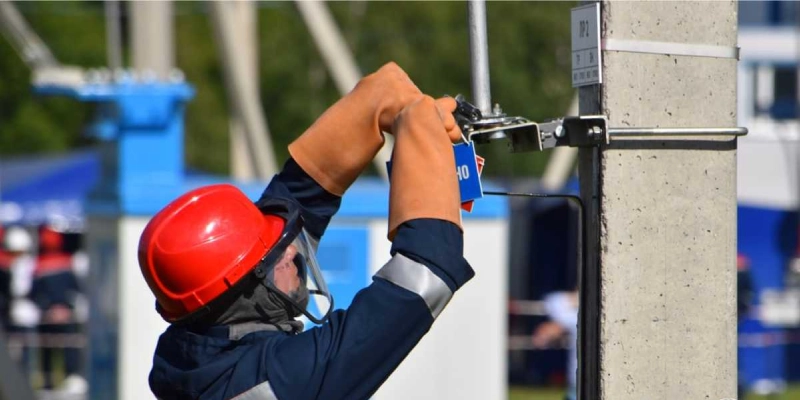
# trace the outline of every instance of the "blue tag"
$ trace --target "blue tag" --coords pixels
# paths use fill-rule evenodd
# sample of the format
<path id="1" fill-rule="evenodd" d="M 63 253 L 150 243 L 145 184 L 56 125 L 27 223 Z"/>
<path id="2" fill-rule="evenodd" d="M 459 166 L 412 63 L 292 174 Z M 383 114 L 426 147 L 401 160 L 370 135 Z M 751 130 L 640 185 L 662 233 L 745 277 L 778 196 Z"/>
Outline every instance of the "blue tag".
<path id="1" fill-rule="evenodd" d="M 482 188 L 478 168 L 474 143 L 471 142 L 467 143 L 457 144 L 453 146 L 455 155 L 456 171 L 459 183 L 461 202 L 465 202 L 483 197 Z"/>
<path id="2" fill-rule="evenodd" d="M 482 189 L 475 151 L 474 143 L 465 143 L 453 145 L 456 168 L 456 174 L 458 178 L 461 202 L 465 202 L 483 197 Z M 392 170 L 392 162 L 390 159 L 386 164 L 388 175 L 391 176 Z"/>

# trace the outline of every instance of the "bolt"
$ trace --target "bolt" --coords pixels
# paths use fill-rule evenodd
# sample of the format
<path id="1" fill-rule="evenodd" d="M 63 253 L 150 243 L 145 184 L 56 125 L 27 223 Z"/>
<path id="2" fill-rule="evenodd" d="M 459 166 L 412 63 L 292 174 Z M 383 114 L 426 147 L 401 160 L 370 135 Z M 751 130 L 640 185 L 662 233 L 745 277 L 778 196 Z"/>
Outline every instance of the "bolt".
<path id="1" fill-rule="evenodd" d="M 502 110 L 499 104 L 500 103 L 495 103 L 494 107 L 493 108 L 492 113 L 494 116 L 498 116 L 502 115 Z"/>
<path id="2" fill-rule="evenodd" d="M 565 135 L 565 131 L 562 125 L 558 125 L 555 129 L 555 136 L 558 138 L 563 138 Z"/>

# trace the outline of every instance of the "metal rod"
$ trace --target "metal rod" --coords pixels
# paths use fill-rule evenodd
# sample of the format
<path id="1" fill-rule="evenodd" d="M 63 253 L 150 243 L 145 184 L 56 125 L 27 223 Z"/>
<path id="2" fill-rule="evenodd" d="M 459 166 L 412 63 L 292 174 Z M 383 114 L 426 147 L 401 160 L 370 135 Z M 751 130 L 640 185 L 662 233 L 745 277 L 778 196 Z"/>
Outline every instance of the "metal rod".
<path id="1" fill-rule="evenodd" d="M 474 103 L 484 115 L 490 115 L 492 114 L 488 51 L 488 44 L 486 24 L 486 9 L 484 0 L 470 0 L 468 3 L 468 13 L 470 48 L 470 55 L 472 71 L 472 85 L 473 99 Z"/>
<path id="2" fill-rule="evenodd" d="M 167 80 L 175 65 L 175 33 L 173 16 L 174 12 L 174 6 L 171 0 L 161 1 L 137 1 L 127 2 L 129 12 L 128 25 L 131 54 L 131 66 L 140 73 L 153 72 L 159 80 Z"/>
<path id="3" fill-rule="evenodd" d="M 612 137 L 635 137 L 658 136 L 722 136 L 726 135 L 741 136 L 747 135 L 748 129 L 744 127 L 724 128 L 641 128 L 632 127 L 628 128 L 608 128 L 608 134 Z"/>
<path id="4" fill-rule="evenodd" d="M 57 67 L 59 63 L 50 50 L 37 34 L 28 24 L 22 15 L 11 1 L 0 1 L 0 34 L 6 36 L 23 61 L 32 69 L 43 67 Z"/>
<path id="5" fill-rule="evenodd" d="M 268 179 L 278 171 L 276 158 L 266 118 L 263 113 L 261 99 L 258 91 L 251 86 L 251 81 L 248 77 L 249 68 L 243 57 L 237 54 L 241 49 L 242 42 L 234 12 L 235 2 L 211 1 L 210 6 L 212 23 L 220 51 L 225 81 L 234 110 L 238 113 L 237 118 L 244 124 L 250 151 L 250 160 L 254 161 L 255 170 L 259 179 Z"/>
<path id="6" fill-rule="evenodd" d="M 115 70 L 123 67 L 122 46 L 122 36 L 120 20 L 120 4 L 119 0 L 105 0 L 104 4 L 105 8 L 106 37 L 107 55 L 109 69 Z"/>

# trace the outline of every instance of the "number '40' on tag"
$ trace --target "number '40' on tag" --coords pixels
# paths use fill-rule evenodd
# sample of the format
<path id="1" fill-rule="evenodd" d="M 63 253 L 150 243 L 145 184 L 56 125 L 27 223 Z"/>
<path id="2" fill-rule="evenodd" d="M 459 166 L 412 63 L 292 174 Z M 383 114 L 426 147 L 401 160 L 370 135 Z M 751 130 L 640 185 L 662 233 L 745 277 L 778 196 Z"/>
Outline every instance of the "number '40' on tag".
<path id="1" fill-rule="evenodd" d="M 475 150 L 474 143 L 470 142 L 453 145 L 456 167 L 456 173 L 458 178 L 461 202 L 465 202 L 483 197 L 477 158 Z"/>

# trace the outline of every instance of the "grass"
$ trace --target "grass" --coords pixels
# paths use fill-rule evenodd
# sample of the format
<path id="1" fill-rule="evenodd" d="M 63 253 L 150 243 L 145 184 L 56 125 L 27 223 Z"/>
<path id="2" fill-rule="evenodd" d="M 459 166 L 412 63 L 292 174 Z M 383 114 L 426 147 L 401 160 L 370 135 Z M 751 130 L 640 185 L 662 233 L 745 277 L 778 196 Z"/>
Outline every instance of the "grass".
<path id="1" fill-rule="evenodd" d="M 786 392 L 779 395 L 769 396 L 758 396 L 754 394 L 749 394 L 744 400 L 800 400 L 800 384 L 793 384 L 789 385 Z"/>
<path id="2" fill-rule="evenodd" d="M 557 388 L 542 388 L 520 387 L 510 387 L 508 400 L 563 400 L 564 390 Z M 754 394 L 748 394 L 743 400 L 800 400 L 800 384 L 795 384 L 789 386 L 786 392 L 780 395 L 770 396 L 758 396 Z"/>
<path id="3" fill-rule="evenodd" d="M 509 390 L 509 400 L 564 400 L 564 390 L 559 388 L 547 388 L 517 387 L 511 387 Z"/>

